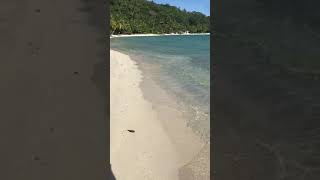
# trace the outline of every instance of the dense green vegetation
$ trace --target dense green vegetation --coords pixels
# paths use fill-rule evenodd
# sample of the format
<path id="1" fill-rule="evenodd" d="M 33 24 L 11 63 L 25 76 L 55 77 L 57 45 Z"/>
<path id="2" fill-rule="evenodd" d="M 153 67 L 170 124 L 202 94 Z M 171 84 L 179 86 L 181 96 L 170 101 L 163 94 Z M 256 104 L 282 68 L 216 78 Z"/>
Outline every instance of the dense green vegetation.
<path id="1" fill-rule="evenodd" d="M 209 27 L 210 17 L 203 14 L 199 12 L 189 12 L 167 4 L 157 4 L 151 1 L 143 0 L 111 0 L 111 5 L 110 32 L 113 34 L 120 34 L 143 33 L 179 33 L 187 31 L 191 33 L 196 33 L 209 32 Z"/>

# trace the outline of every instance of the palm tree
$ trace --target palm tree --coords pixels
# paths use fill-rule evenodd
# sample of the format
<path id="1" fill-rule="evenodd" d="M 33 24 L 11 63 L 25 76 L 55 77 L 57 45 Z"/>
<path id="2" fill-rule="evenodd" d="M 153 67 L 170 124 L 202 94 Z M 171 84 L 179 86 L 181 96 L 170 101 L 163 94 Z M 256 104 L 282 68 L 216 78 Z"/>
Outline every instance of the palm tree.
<path id="1" fill-rule="evenodd" d="M 111 34 L 113 34 L 117 28 L 117 23 L 113 17 L 111 14 L 110 21 Z"/>

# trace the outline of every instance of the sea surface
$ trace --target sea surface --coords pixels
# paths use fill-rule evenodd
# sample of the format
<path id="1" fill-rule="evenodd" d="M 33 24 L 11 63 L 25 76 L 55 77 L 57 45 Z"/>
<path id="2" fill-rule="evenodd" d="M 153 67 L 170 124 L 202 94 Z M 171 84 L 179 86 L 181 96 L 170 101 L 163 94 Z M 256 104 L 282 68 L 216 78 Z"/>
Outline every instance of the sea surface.
<path id="1" fill-rule="evenodd" d="M 165 36 L 143 37 L 130 37 L 112 38 L 110 41 L 111 48 L 127 54 L 143 62 L 142 64 L 159 68 L 154 69 L 148 73 L 159 85 L 178 100 L 179 104 L 186 114 L 187 120 L 187 125 L 193 129 L 197 134 L 201 136 L 204 141 L 209 141 L 210 127 L 210 71 L 210 35 L 192 35 L 178 36 Z"/>

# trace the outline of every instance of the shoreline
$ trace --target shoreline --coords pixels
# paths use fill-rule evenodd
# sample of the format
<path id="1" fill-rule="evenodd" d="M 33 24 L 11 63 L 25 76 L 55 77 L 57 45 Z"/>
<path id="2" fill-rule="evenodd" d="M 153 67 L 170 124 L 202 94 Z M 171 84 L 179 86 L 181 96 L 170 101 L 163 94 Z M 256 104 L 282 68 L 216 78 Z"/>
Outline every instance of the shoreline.
<path id="1" fill-rule="evenodd" d="M 196 33 L 180 34 L 153 34 L 149 33 L 147 34 L 124 34 L 114 35 L 110 35 L 110 38 L 125 37 L 147 37 L 162 36 L 187 36 L 190 35 L 188 36 L 192 35 L 190 36 L 197 35 L 210 35 L 210 33 Z"/>
<path id="2" fill-rule="evenodd" d="M 204 145 L 198 137 L 187 126 L 183 118 L 183 114 L 175 108 L 175 102 L 159 87 L 147 76 L 143 76 L 144 72 L 138 66 L 137 62 L 127 55 L 123 53 L 110 49 L 111 89 L 111 94 L 121 94 L 121 96 L 111 96 L 111 162 L 113 171 L 117 179 L 130 179 L 130 180 L 151 178 L 152 179 L 180 179 L 181 175 L 180 169 L 191 161 L 200 151 Z M 134 129 L 136 133 L 129 133 L 126 129 Z M 151 102 L 149 97 L 156 97 Z"/>
<path id="3" fill-rule="evenodd" d="M 144 60 L 140 60 L 141 57 L 129 55 L 138 65 L 138 69 L 147 76 L 144 76 L 140 86 L 143 91 L 144 98 L 153 104 L 157 105 L 153 107 L 158 113 L 159 118 L 164 124 L 173 141 L 177 144 L 181 144 L 178 147 L 187 148 L 191 145 L 190 144 L 197 146 L 196 144 L 192 143 L 192 138 L 197 137 L 197 141 L 201 143 L 201 148 L 198 153 L 193 155 L 191 160 L 190 156 L 186 156 L 189 160 L 183 166 L 179 168 L 179 180 L 210 180 L 210 140 L 209 142 L 201 137 L 201 134 L 197 133 L 191 126 L 186 125 L 190 114 L 185 112 L 189 110 L 183 105 L 177 105 L 178 99 L 170 94 L 168 94 L 164 87 L 157 83 L 156 83 L 151 74 L 158 68 L 144 62 Z M 180 120 L 180 123 L 173 126 L 171 124 L 173 116 L 166 116 L 171 111 L 177 111 L 184 112 L 180 116 L 180 118 L 175 118 Z M 185 134 L 176 131 L 182 127 L 192 131 Z M 184 137 L 186 141 L 181 141 L 180 137 Z M 185 149 L 181 149 L 180 151 L 182 154 Z M 161 97 L 169 98 L 165 100 Z M 173 115 L 177 115 L 177 113 L 173 113 Z M 166 94 L 162 97 L 161 94 Z"/>

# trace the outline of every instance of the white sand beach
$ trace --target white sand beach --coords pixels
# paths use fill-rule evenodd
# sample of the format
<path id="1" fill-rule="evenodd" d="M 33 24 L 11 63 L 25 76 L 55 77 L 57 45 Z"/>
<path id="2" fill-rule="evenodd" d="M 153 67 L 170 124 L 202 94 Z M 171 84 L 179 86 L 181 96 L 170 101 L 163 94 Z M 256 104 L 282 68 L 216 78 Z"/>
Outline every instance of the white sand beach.
<path id="1" fill-rule="evenodd" d="M 149 79 L 144 78 L 136 63 L 129 56 L 114 50 L 110 50 L 110 88 L 111 120 L 110 124 L 111 134 L 110 141 L 111 149 L 110 153 L 112 170 L 116 178 L 120 180 L 179 180 L 179 169 L 191 161 L 199 152 L 203 146 L 200 139 L 187 127 L 182 114 L 175 107 L 175 102 L 165 92 Z M 149 94 L 154 92 L 162 103 L 152 103 L 145 98 L 145 94 Z M 148 89 L 142 88 L 141 84 L 144 80 L 144 86 L 148 86 Z M 128 130 L 134 130 L 134 133 L 129 132 Z"/>
<path id="2" fill-rule="evenodd" d="M 165 36 L 180 35 L 210 35 L 210 33 L 189 33 L 183 34 L 174 33 L 170 34 L 123 34 L 115 35 L 111 35 L 110 38 L 121 37 L 143 37 L 158 36 Z"/>

